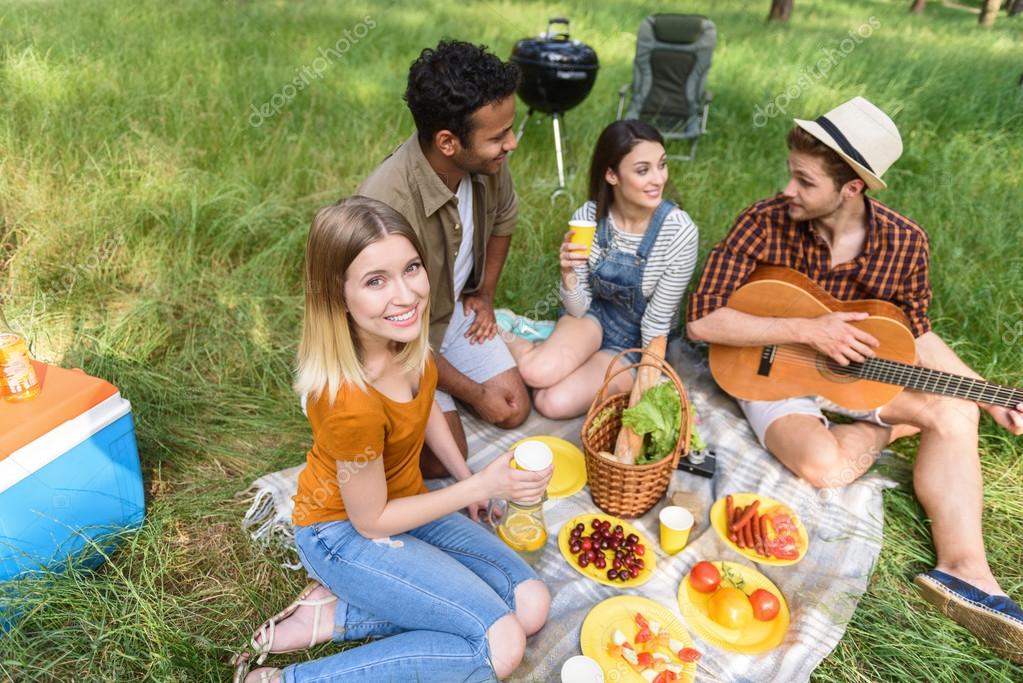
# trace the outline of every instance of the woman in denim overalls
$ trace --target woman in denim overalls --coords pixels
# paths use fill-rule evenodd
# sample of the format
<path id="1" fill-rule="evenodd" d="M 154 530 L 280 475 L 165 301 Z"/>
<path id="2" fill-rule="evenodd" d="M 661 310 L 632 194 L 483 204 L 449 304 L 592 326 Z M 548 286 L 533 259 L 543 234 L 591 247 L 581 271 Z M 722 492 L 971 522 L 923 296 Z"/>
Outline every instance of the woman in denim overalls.
<path id="1" fill-rule="evenodd" d="M 560 419 L 584 414 L 602 384 L 606 370 L 614 355 L 625 349 L 643 347 L 656 335 L 677 335 L 677 311 L 696 260 L 697 229 L 686 213 L 662 197 L 668 174 L 663 138 L 653 127 L 634 119 L 611 123 L 602 133 L 595 148 L 590 171 L 590 200 L 573 215 L 573 223 L 580 219 L 597 223 L 592 250 L 570 241 L 574 230 L 567 232 L 559 254 L 562 277 L 560 295 L 564 308 L 548 340 L 536 344 L 507 333 L 505 338 L 526 384 L 534 388 L 534 405 L 543 416 Z M 613 393 L 631 390 L 632 376 L 624 372 L 614 379 L 609 390 Z"/>

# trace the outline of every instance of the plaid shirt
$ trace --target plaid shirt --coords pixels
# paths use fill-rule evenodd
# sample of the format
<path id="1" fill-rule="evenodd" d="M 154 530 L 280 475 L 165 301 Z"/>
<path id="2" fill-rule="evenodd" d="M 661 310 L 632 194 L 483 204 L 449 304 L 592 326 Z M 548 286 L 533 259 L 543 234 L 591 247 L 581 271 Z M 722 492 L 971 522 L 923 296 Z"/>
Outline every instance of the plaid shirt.
<path id="1" fill-rule="evenodd" d="M 756 203 L 744 210 L 729 233 L 709 254 L 698 286 L 689 298 L 687 320 L 692 323 L 726 304 L 729 297 L 761 263 L 788 267 L 806 275 L 839 300 L 881 299 L 899 306 L 908 317 L 913 335 L 918 337 L 932 329 L 926 313 L 932 297 L 929 281 L 929 248 L 927 234 L 919 225 L 870 197 L 865 197 L 867 237 L 863 252 L 850 261 L 831 267 L 831 254 L 828 244 L 807 222 L 797 222 L 789 217 L 784 196 L 776 196 Z"/>

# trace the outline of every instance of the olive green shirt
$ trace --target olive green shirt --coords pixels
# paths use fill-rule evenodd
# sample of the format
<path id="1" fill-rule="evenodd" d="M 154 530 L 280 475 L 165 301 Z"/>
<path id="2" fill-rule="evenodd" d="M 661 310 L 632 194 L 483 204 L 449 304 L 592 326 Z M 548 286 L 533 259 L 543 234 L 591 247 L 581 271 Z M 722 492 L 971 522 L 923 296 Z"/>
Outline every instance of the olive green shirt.
<path id="1" fill-rule="evenodd" d="M 423 245 L 431 291 L 430 342 L 434 349 L 439 349 L 455 305 L 453 278 L 454 263 L 462 240 L 462 230 L 456 194 L 451 191 L 426 159 L 415 133 L 375 169 L 359 187 L 357 193 L 383 202 L 402 214 L 415 230 Z M 491 236 L 510 236 L 517 226 L 517 199 L 508 167 L 505 163 L 495 176 L 472 174 L 474 235 L 473 240 L 473 269 L 463 289 L 463 294 L 476 292 L 482 284 L 487 243 Z"/>

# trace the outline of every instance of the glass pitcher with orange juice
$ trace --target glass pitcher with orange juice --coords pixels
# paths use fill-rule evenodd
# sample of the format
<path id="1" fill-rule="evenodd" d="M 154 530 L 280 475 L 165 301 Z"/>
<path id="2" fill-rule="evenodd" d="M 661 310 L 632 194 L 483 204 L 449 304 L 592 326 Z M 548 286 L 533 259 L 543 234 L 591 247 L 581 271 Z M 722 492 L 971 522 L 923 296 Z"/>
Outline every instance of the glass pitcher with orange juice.
<path id="1" fill-rule="evenodd" d="M 488 511 L 488 519 L 499 537 L 528 563 L 532 565 L 539 560 L 548 538 L 543 512 L 543 505 L 546 495 L 537 500 L 529 501 L 495 501 Z M 516 448 L 512 465 L 518 468 L 533 471 L 543 471 L 553 462 L 553 454 L 546 444 L 536 441 L 526 441 Z"/>

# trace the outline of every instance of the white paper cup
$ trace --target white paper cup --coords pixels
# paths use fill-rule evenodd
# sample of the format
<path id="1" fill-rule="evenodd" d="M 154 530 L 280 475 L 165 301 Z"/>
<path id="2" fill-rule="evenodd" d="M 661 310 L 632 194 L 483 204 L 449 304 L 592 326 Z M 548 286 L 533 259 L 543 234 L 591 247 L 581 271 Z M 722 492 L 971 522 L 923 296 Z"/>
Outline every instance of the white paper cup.
<path id="1" fill-rule="evenodd" d="M 565 661 L 561 669 L 560 674 L 562 683 L 604 683 L 604 674 L 598 663 L 593 659 L 584 655 L 576 655 Z"/>
<path id="2" fill-rule="evenodd" d="M 516 447 L 513 455 L 515 464 L 521 469 L 531 471 L 542 471 L 551 465 L 553 461 L 553 454 L 549 446 L 543 442 L 528 440 Z"/>

